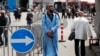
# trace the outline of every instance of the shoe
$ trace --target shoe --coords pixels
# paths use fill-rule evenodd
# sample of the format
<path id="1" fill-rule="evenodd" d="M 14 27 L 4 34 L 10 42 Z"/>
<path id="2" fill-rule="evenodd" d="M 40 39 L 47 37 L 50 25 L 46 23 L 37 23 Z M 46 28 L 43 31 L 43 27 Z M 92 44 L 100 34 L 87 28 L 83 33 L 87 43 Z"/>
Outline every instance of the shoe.
<path id="1" fill-rule="evenodd" d="M 0 44 L 1 47 L 3 44 Z"/>
<path id="2" fill-rule="evenodd" d="M 9 44 L 5 44 L 5 47 L 9 46 L 7 45 Z"/>

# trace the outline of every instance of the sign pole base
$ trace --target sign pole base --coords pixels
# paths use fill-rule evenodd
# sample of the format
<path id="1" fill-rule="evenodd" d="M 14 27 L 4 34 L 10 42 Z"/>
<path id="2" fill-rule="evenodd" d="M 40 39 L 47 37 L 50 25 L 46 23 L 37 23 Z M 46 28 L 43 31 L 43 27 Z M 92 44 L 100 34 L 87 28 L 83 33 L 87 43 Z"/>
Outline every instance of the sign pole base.
<path id="1" fill-rule="evenodd" d="M 66 40 L 59 40 L 59 42 L 66 42 Z"/>

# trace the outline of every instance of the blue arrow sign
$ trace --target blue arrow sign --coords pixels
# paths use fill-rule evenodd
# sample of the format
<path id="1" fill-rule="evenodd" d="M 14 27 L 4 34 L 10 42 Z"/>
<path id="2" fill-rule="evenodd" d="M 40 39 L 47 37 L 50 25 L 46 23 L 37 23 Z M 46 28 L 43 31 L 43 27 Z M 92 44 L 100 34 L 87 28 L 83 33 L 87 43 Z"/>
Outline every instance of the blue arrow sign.
<path id="1" fill-rule="evenodd" d="M 31 31 L 30 31 L 27 29 L 21 28 L 23 29 L 20 29 L 14 32 L 11 37 L 11 45 L 13 49 L 17 52 L 22 53 L 27 53 L 28 52 L 33 48 L 34 44 L 34 36 Z"/>

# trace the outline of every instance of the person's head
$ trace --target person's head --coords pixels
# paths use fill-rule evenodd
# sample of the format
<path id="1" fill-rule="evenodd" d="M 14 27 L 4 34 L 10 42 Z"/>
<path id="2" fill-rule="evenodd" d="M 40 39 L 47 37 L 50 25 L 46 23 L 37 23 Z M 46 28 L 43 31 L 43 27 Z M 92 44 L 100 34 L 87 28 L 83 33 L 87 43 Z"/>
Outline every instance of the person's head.
<path id="1" fill-rule="evenodd" d="M 1 16 L 5 16 L 6 13 L 5 10 L 1 10 Z"/>
<path id="2" fill-rule="evenodd" d="M 48 9 L 46 10 L 50 13 L 53 13 L 54 9 L 54 5 L 52 4 L 48 4 L 46 9 Z"/>
<path id="3" fill-rule="evenodd" d="M 38 7 L 35 7 L 33 11 L 35 14 L 38 10 Z"/>
<path id="4" fill-rule="evenodd" d="M 28 12 L 31 12 L 31 9 L 27 9 Z"/>
<path id="5" fill-rule="evenodd" d="M 77 11 L 78 16 L 84 16 L 84 12 L 83 11 L 79 11 L 78 13 Z"/>
<path id="6" fill-rule="evenodd" d="M 18 10 L 21 10 L 21 8 L 18 8 Z"/>

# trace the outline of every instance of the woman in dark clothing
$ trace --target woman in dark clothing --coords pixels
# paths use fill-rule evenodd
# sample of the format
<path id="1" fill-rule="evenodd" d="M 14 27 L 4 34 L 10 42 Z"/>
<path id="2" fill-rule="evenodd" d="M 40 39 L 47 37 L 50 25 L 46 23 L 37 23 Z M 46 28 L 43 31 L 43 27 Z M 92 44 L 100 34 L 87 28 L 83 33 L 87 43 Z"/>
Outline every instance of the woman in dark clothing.
<path id="1" fill-rule="evenodd" d="M 27 24 L 27 25 L 31 25 L 32 23 L 33 14 L 31 13 L 31 9 L 28 9 L 27 18 L 26 16 Z"/>
<path id="2" fill-rule="evenodd" d="M 21 9 L 19 7 L 17 10 L 17 16 L 20 21 L 21 18 Z"/>
<path id="3" fill-rule="evenodd" d="M 20 20 L 21 18 L 21 12 L 20 8 L 18 8 L 14 10 L 14 14 L 16 21 L 17 19 Z"/>
<path id="4" fill-rule="evenodd" d="M 14 16 L 17 21 L 17 9 L 14 9 Z"/>
<path id="5" fill-rule="evenodd" d="M 1 14 L 0 19 L 0 46 L 2 46 L 4 44 L 2 39 L 2 35 L 4 28 L 3 26 L 6 26 L 7 22 L 7 19 L 5 15 L 5 11 L 2 11 L 0 14 Z M 7 41 L 7 38 L 4 39 Z"/>
<path id="6" fill-rule="evenodd" d="M 62 18 L 65 18 L 66 8 L 66 6 L 63 2 L 62 7 Z"/>

